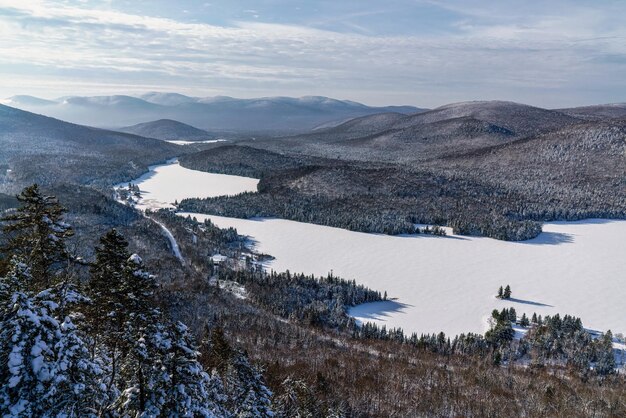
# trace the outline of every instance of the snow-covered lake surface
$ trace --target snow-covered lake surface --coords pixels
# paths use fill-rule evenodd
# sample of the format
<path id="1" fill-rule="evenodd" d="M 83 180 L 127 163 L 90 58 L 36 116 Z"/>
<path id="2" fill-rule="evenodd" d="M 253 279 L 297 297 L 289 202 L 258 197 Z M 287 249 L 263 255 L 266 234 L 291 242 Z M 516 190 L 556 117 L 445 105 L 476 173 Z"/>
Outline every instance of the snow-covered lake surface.
<path id="1" fill-rule="evenodd" d="M 362 305 L 352 309 L 351 314 L 361 321 L 371 321 L 391 327 L 401 327 L 408 332 L 429 333 L 442 331 L 450 335 L 466 332 L 485 332 L 487 319 L 494 308 L 514 307 L 519 314 L 569 314 L 580 316 L 587 328 L 603 331 L 610 329 L 615 333 L 626 333 L 626 221 L 593 220 L 547 223 L 542 234 L 533 240 L 515 243 L 485 238 L 457 236 L 437 237 L 427 235 L 393 236 L 353 232 L 341 229 L 277 219 L 257 219 L 245 220 L 197 214 L 191 214 L 201 220 L 208 218 L 221 227 L 236 227 L 241 234 L 248 235 L 258 251 L 270 254 L 276 258 L 267 266 L 278 271 L 286 270 L 324 275 L 331 271 L 336 275 L 388 293 L 390 301 Z M 204 173 L 186 169 L 174 162 L 153 168 L 137 182 L 145 197 L 141 203 L 154 208 L 167 207 L 170 202 L 188 197 L 207 197 L 256 190 L 257 179 Z M 494 297 L 499 286 L 512 286 L 513 300 L 501 301 Z"/>
<path id="2" fill-rule="evenodd" d="M 258 179 L 221 174 L 216 174 L 187 169 L 179 165 L 177 159 L 173 159 L 164 164 L 149 167 L 149 172 L 131 182 L 139 187 L 141 191 L 141 198 L 136 206 L 142 210 L 149 209 L 172 208 L 174 202 L 191 197 L 205 198 L 226 195 L 230 195 L 257 190 Z M 121 183 L 115 187 L 126 187 L 129 183 Z"/>
<path id="3" fill-rule="evenodd" d="M 486 330 L 488 317 L 494 308 L 514 307 L 519 315 L 567 313 L 582 317 L 585 327 L 603 331 L 610 328 L 614 333 L 626 331 L 626 221 L 587 220 L 578 222 L 544 224 L 544 233 L 535 239 L 521 243 L 506 242 L 487 238 L 454 236 L 436 237 L 423 235 L 391 236 L 353 232 L 341 229 L 277 219 L 261 219 L 245 220 L 195 214 L 199 221 L 208 218 L 221 227 L 235 227 L 240 233 L 250 236 L 258 250 L 276 257 L 269 266 L 275 270 L 323 274 L 330 272 L 387 293 L 396 300 L 361 305 L 352 309 L 351 314 L 361 321 L 369 321 L 420 333 L 443 331 L 451 335 L 469 331 L 482 333 Z M 507 284 L 513 288 L 513 299 L 503 302 L 494 297 L 499 286 Z"/>

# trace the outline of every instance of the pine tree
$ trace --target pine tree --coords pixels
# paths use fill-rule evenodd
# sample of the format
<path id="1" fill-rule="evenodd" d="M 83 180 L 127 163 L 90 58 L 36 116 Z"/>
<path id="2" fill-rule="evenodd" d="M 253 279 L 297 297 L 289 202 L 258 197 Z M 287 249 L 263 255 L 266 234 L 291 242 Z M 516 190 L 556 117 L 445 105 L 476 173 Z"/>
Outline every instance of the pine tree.
<path id="1" fill-rule="evenodd" d="M 57 273 L 62 270 L 69 258 L 65 245 L 65 239 L 73 235 L 71 227 L 62 220 L 66 211 L 58 202 L 55 197 L 43 195 L 36 184 L 24 189 L 17 197 L 21 205 L 17 210 L 8 214 L 1 220 L 7 224 L 2 230 L 9 237 L 8 244 L 4 249 L 6 258 L 17 256 L 24 262 L 30 266 L 32 279 L 34 287 L 48 288 L 52 283 Z"/>
<path id="2" fill-rule="evenodd" d="M 510 299 L 511 297 L 511 289 L 509 285 L 506 285 L 506 286 L 503 292 L 503 298 L 506 299 Z"/>
<path id="3" fill-rule="evenodd" d="M 276 415 L 283 417 L 311 417 L 318 416 L 318 406 L 312 389 L 302 380 L 289 377 L 280 384 L 280 394 L 276 399 Z"/>
<path id="4" fill-rule="evenodd" d="M 616 365 L 613 350 L 613 337 L 611 332 L 609 329 L 597 342 L 597 359 L 595 367 L 595 370 L 597 374 L 602 376 L 612 374 L 614 374 Z"/>
<path id="5" fill-rule="evenodd" d="M 216 326 L 211 329 L 209 339 L 203 342 L 203 347 L 201 359 L 207 370 L 215 370 L 222 376 L 224 376 L 228 368 L 229 362 L 234 353 L 224 334 L 223 328 L 220 326 Z"/>
<path id="6" fill-rule="evenodd" d="M 497 298 L 502 299 L 503 297 L 503 288 L 501 285 L 498 290 L 497 297 Z"/>
<path id="7" fill-rule="evenodd" d="M 3 306 L 0 331 L 0 416 L 96 416 L 103 406 L 105 396 L 99 381 L 101 370 L 98 363 L 91 359 L 82 335 L 72 321 L 71 314 L 74 304 L 86 302 L 84 298 L 70 286 L 63 285 L 34 294 L 25 289 L 25 285 L 32 282 L 30 268 L 24 263 L 14 261 L 10 277 L 2 280 L 4 288 L 11 287 L 11 296 L 7 306 Z M 3 298 L 3 304 L 8 302 Z"/>
<path id="8" fill-rule="evenodd" d="M 135 349 L 135 360 L 140 360 L 142 350 L 136 345 L 145 328 L 151 321 L 158 317 L 159 313 L 154 307 L 153 296 L 156 285 L 154 277 L 144 270 L 141 258 L 135 254 L 131 255 L 127 249 L 128 243 L 116 230 L 112 230 L 100 239 L 100 246 L 96 250 L 96 261 L 92 266 L 88 290 L 93 303 L 87 311 L 92 335 L 92 355 L 98 349 L 100 342 L 104 344 L 111 362 L 111 367 L 108 385 L 109 389 L 114 390 L 119 377 L 120 363 L 123 359 L 129 360 L 129 353 Z"/>
<path id="9" fill-rule="evenodd" d="M 534 312 L 532 316 L 531 322 L 535 324 L 538 324 L 538 320 L 536 312 Z"/>
<path id="10" fill-rule="evenodd" d="M 229 399 L 228 404 L 228 409 L 232 411 L 236 416 L 249 418 L 264 417 L 272 417 L 273 414 L 271 402 L 272 394 L 265 384 L 262 374 L 258 369 L 250 364 L 246 355 L 241 352 L 235 352 L 230 361 L 225 380 L 225 388 Z"/>
<path id="11" fill-rule="evenodd" d="M 211 381 L 220 377 L 216 376 L 211 376 L 206 373 L 198 361 L 198 354 L 192 338 L 184 324 L 178 322 L 171 325 L 168 341 L 160 340 L 164 350 L 163 368 L 167 371 L 167 378 L 164 374 L 157 383 L 161 389 L 162 396 L 165 401 L 161 410 L 164 415 L 173 417 L 188 416 L 210 417 L 215 415 L 223 417 L 227 413 L 219 406 L 219 402 L 224 402 L 225 396 L 221 382 L 217 383 Z M 221 387 L 222 393 L 218 392 Z"/>
<path id="12" fill-rule="evenodd" d="M 528 327 L 530 324 L 530 323 L 525 313 L 524 312 L 520 320 L 520 325 L 524 327 Z M 536 317 L 535 318 L 536 320 Z"/>
<path id="13" fill-rule="evenodd" d="M 517 321 L 517 316 L 516 311 L 512 306 L 508 311 L 508 320 L 514 323 Z"/>

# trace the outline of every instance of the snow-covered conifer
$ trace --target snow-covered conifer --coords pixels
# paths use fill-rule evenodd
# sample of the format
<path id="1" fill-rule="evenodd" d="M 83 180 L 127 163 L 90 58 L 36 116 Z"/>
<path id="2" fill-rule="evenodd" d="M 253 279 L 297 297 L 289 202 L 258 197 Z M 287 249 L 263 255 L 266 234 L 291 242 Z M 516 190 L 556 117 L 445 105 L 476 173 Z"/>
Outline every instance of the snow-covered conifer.
<path id="1" fill-rule="evenodd" d="M 10 239 L 6 248 L 8 257 L 17 256 L 30 266 L 32 281 L 41 283 L 44 288 L 49 287 L 59 270 L 63 268 L 68 256 L 64 240 L 74 234 L 71 227 L 62 220 L 66 210 L 60 205 L 55 197 L 43 195 L 37 185 L 33 185 L 24 189 L 17 198 L 21 205 L 17 210 L 8 214 L 2 219 L 7 225 L 2 229 Z"/>

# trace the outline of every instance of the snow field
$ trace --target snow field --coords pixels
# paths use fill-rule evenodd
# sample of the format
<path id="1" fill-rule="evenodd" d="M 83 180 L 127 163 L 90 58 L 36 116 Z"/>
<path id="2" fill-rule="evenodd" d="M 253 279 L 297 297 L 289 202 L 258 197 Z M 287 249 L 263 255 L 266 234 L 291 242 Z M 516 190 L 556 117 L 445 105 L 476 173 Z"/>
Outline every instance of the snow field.
<path id="1" fill-rule="evenodd" d="M 246 220 L 191 213 L 201 221 L 208 218 L 219 227 L 236 227 L 240 234 L 248 235 L 256 244 L 255 250 L 273 255 L 276 259 L 267 263 L 267 267 L 279 271 L 286 270 L 324 275 L 330 272 L 346 279 L 353 279 L 373 289 L 388 293 L 389 301 L 361 305 L 351 309 L 351 314 L 360 321 L 370 321 L 389 327 L 401 327 L 407 332 L 430 333 L 443 331 L 450 336 L 465 332 L 483 333 L 487 328 L 491 310 L 514 307 L 518 315 L 552 315 L 556 313 L 580 316 L 586 328 L 601 331 L 612 330 L 614 334 L 626 332 L 626 221 L 593 220 L 547 223 L 540 237 L 524 242 L 508 242 L 485 238 L 448 235 L 444 237 L 422 235 L 391 236 L 353 232 L 341 229 L 278 219 L 254 219 Z M 205 197 L 235 194 L 246 191 L 255 191 L 258 179 L 206 173 L 183 168 L 173 159 L 167 164 L 149 168 L 150 172 L 135 181 L 143 193 L 138 208 L 171 207 L 171 202 L 188 197 Z M 512 288 L 512 300 L 500 300 L 495 298 L 498 287 L 508 285 Z"/>

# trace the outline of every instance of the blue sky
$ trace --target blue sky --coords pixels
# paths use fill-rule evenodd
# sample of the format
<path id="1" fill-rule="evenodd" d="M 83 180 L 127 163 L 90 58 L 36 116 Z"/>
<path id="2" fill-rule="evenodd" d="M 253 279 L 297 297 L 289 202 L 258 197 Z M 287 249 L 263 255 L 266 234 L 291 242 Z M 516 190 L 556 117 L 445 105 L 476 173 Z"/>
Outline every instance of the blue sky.
<path id="1" fill-rule="evenodd" d="M 333 0 L 305 1 L 283 0 L 213 0 L 97 1 L 0 0 L 0 98 L 23 93 L 49 98 L 68 95 L 137 94 L 148 91 L 172 91 L 199 96 L 228 95 L 238 97 L 323 95 L 377 105 L 406 104 L 429 107 L 462 100 L 503 99 L 550 107 L 626 101 L 626 0 L 613 1 L 425 0 Z"/>

